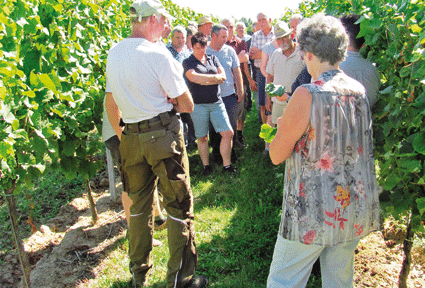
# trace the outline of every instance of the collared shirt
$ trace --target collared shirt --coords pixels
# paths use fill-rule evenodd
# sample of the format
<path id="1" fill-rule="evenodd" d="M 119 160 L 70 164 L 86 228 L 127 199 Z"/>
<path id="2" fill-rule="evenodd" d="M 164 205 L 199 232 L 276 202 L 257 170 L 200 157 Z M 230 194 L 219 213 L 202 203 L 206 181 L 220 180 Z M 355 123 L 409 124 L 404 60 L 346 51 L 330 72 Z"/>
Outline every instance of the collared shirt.
<path id="1" fill-rule="evenodd" d="M 380 77 L 378 72 L 375 66 L 361 56 L 359 52 L 347 51 L 346 58 L 344 61 L 339 64 L 340 69 L 344 71 L 344 73 L 360 82 L 362 84 L 363 84 L 366 90 L 366 95 L 370 102 L 371 108 L 375 104 L 380 85 Z"/>
<path id="2" fill-rule="evenodd" d="M 235 49 L 236 54 L 239 55 L 240 52 L 243 51 L 249 52 L 246 44 L 245 41 L 244 41 L 239 38 L 235 36 L 234 36 L 232 40 L 230 41 L 228 41 L 225 43 Z M 242 74 L 244 75 L 242 64 L 241 62 L 240 64 Z"/>
<path id="3" fill-rule="evenodd" d="M 266 71 L 269 74 L 273 75 L 274 79 L 273 83 L 276 85 L 281 85 L 286 87 L 285 91 L 292 94 L 291 86 L 303 68 L 305 64 L 300 58 L 296 50 L 288 57 L 285 56 L 281 48 L 279 48 L 274 51 L 267 64 Z M 277 103 L 281 102 L 276 97 L 272 97 L 272 101 Z"/>
<path id="4" fill-rule="evenodd" d="M 218 84 L 212 85 L 202 85 L 189 81 L 185 75 L 185 77 L 189 90 L 191 93 L 195 104 L 222 103 L 220 87 Z M 206 59 L 205 64 L 200 61 L 199 61 L 193 54 L 183 61 L 184 76 L 186 72 L 192 69 L 199 74 L 204 74 L 209 75 L 214 74 L 218 74 L 218 68 L 223 69 L 217 57 L 213 55 L 205 55 Z"/>
<path id="5" fill-rule="evenodd" d="M 241 51 L 245 51 L 248 52 L 247 49 L 247 47 L 245 41 L 241 40 L 241 39 L 234 36 L 232 40 L 231 41 L 227 41 L 226 44 L 234 48 L 236 52 L 237 56 Z"/>
<path id="6" fill-rule="evenodd" d="M 233 74 L 233 69 L 238 68 L 240 64 L 239 60 L 235 51 L 233 48 L 225 44 L 224 44 L 220 51 L 217 51 L 209 46 L 207 47 L 206 54 L 215 55 L 219 60 L 225 72 L 226 76 L 226 81 L 220 84 L 222 98 L 229 96 L 235 93 Z"/>
<path id="7" fill-rule="evenodd" d="M 169 51 L 170 51 L 174 58 L 175 59 L 180 63 L 181 63 L 192 54 L 188 50 L 185 45 L 179 53 L 172 44 L 170 41 L 166 46 Z"/>
<path id="8" fill-rule="evenodd" d="M 251 47 L 255 47 L 261 50 L 266 43 L 270 42 L 275 39 L 274 33 L 272 29 L 267 36 L 266 36 L 262 30 L 258 30 L 260 31 L 255 32 L 252 37 L 251 40 Z M 257 59 L 254 59 L 254 66 L 258 68 L 260 68 L 261 62 L 261 58 Z"/>
<path id="9" fill-rule="evenodd" d="M 134 123 L 152 118 L 164 112 L 173 110 L 173 105 L 168 102 L 168 98 L 175 98 L 181 95 L 188 90 L 183 75 L 183 68 L 181 64 L 175 60 L 166 48 L 143 38 L 126 38 L 110 49 L 107 59 L 106 74 L 106 92 L 112 92 L 115 101 L 122 113 L 122 118 L 125 123 Z"/>

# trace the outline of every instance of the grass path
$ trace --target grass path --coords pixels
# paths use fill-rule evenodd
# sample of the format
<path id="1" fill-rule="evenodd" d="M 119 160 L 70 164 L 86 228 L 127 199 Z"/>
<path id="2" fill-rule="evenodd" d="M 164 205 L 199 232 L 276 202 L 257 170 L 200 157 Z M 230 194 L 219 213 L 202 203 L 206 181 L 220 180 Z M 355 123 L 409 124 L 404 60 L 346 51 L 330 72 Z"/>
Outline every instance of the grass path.
<path id="1" fill-rule="evenodd" d="M 202 176 L 202 165 L 197 151 L 189 152 L 191 181 L 195 202 L 195 227 L 199 261 L 197 270 L 197 274 L 204 274 L 210 279 L 210 287 L 258 288 L 266 286 L 266 282 L 277 234 L 280 218 L 284 165 L 275 166 L 267 159 L 263 159 L 262 154 L 264 143 L 258 136 L 260 129 L 255 109 L 248 113 L 244 134 L 248 147 L 239 152 L 239 157 L 236 164 L 238 171 L 236 175 L 231 177 L 222 174 L 220 166 L 213 166 L 215 172 L 209 177 Z M 102 275 L 90 281 L 90 287 L 130 287 L 130 274 L 128 270 L 127 241 L 123 240 L 102 265 L 104 267 Z M 164 287 L 168 255 L 167 230 L 154 232 L 154 238 L 163 241 L 164 245 L 154 248 L 153 253 L 154 267 L 149 278 L 150 287 Z M 312 278 L 308 286 L 317 287 L 317 282 Z"/>

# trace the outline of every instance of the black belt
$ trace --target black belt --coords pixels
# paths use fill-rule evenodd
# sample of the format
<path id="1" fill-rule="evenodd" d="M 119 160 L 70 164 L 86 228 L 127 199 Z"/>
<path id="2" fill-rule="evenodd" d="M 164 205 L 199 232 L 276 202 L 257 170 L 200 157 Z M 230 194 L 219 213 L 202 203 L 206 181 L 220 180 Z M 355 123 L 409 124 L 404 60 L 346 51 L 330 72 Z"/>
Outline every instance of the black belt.
<path id="1" fill-rule="evenodd" d="M 171 110 L 171 111 L 161 113 L 158 115 L 152 118 L 138 122 L 134 123 L 125 123 L 124 126 L 126 130 L 143 132 L 149 130 L 150 126 L 149 124 L 151 124 L 161 122 L 161 126 L 165 126 L 171 123 L 171 117 L 175 116 L 176 114 L 175 110 Z"/>

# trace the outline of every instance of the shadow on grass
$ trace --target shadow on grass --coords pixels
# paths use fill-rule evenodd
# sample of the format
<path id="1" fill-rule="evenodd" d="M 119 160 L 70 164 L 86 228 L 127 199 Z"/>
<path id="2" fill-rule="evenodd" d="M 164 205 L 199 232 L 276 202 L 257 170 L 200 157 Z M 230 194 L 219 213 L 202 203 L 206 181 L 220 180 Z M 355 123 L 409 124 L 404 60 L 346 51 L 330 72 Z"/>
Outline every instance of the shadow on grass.
<path id="1" fill-rule="evenodd" d="M 114 288 L 133 288 L 132 283 L 131 281 L 116 281 L 110 286 L 107 287 Z M 153 288 L 162 288 L 166 286 L 166 281 L 161 281 L 148 286 L 148 287 Z"/>

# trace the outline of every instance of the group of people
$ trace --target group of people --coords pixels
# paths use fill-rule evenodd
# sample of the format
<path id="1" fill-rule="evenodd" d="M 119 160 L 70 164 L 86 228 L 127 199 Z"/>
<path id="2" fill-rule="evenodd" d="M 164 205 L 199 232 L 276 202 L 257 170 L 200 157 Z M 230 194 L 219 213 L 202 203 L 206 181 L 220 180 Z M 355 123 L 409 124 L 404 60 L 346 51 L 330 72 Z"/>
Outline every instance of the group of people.
<path id="1" fill-rule="evenodd" d="M 277 126 L 277 135 L 269 146 L 266 142 L 264 153 L 276 165 L 286 161 L 282 217 L 266 287 L 305 287 L 314 262 L 320 257 L 323 287 L 353 287 L 354 250 L 360 238 L 379 228 L 379 207 L 373 153 L 371 108 L 379 88 L 379 77 L 375 67 L 360 56 L 359 51 L 363 40 L 357 37 L 359 30 L 358 17 L 351 15 L 338 18 L 318 14 L 307 20 L 295 14 L 288 23 L 279 20 L 274 26 L 265 13 L 258 13 L 252 37 L 245 34 L 245 24 L 227 18 L 216 24 L 207 16 L 201 17 L 196 25 L 170 27 L 172 17 L 158 0 L 135 0 L 130 8 L 131 35 L 114 46 L 108 53 L 106 74 L 105 121 L 114 131 L 114 145 L 106 144 L 118 154 L 116 158 L 127 199 L 124 206 L 128 222 L 130 269 L 134 288 L 147 285 L 149 269 L 153 266 L 150 255 L 154 244 L 152 236 L 156 214 L 153 210 L 157 191 L 161 192 L 167 216 L 168 241 L 170 253 L 166 283 L 167 287 L 208 287 L 208 279 L 202 275 L 195 275 L 197 256 L 193 226 L 194 217 L 187 148 L 196 144 L 204 167 L 203 175 L 211 175 L 208 136 L 214 160 L 221 160 L 224 173 L 234 174 L 234 146 L 244 146 L 243 130 L 246 113 L 251 107 L 251 90 L 255 95 L 259 121 Z M 285 94 L 272 98 L 264 91 L 267 83 L 285 86 Z M 166 46 L 163 39 L 170 33 L 172 37 Z"/>

